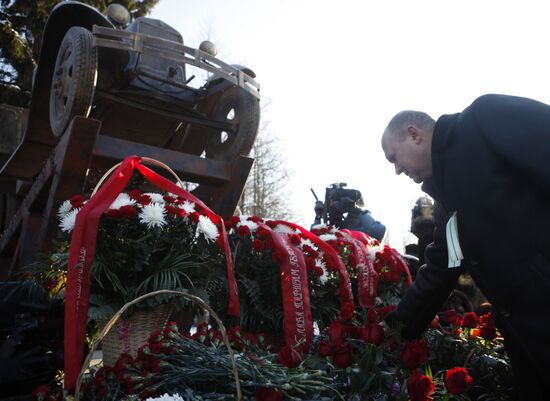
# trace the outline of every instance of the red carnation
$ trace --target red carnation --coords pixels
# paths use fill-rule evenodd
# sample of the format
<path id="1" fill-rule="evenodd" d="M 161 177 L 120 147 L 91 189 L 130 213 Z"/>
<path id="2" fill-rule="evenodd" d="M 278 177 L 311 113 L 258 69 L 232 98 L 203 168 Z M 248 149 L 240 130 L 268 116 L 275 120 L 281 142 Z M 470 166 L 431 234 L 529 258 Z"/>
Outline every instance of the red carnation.
<path id="1" fill-rule="evenodd" d="M 142 195 L 140 190 L 135 189 L 130 191 L 129 192 L 128 194 L 131 199 L 138 201 L 140 200 L 141 196 Z"/>
<path id="2" fill-rule="evenodd" d="M 389 306 L 385 306 L 378 309 L 378 315 L 379 321 L 382 321 L 390 312 L 395 310 L 397 307 L 397 305 L 387 305 Z"/>
<path id="3" fill-rule="evenodd" d="M 262 218 L 256 215 L 252 215 L 254 216 L 250 216 L 246 219 L 249 221 L 252 221 L 256 223 L 262 222 L 263 220 Z"/>
<path id="4" fill-rule="evenodd" d="M 350 330 L 348 325 L 344 324 L 341 320 L 334 320 L 330 325 L 328 330 L 330 338 L 333 343 L 342 343 L 349 335 Z"/>
<path id="5" fill-rule="evenodd" d="M 254 251 L 259 252 L 263 250 L 264 248 L 264 243 L 263 241 L 258 239 L 254 239 L 252 242 L 252 248 Z"/>
<path id="6" fill-rule="evenodd" d="M 421 365 L 428 361 L 430 354 L 430 350 L 425 340 L 415 340 L 411 341 L 406 341 L 401 352 L 401 361 L 404 368 L 409 369 L 416 369 Z"/>
<path id="7" fill-rule="evenodd" d="M 282 347 L 278 354 L 279 360 L 281 364 L 289 368 L 293 368 L 299 366 L 302 361 L 302 355 L 294 348 L 287 345 Z"/>
<path id="8" fill-rule="evenodd" d="M 447 370 L 446 374 L 445 385 L 448 391 L 453 394 L 459 394 L 463 393 L 466 388 L 473 382 L 473 378 L 469 375 L 467 369 L 463 367 L 458 367 L 451 369 Z"/>
<path id="9" fill-rule="evenodd" d="M 142 205 L 144 206 L 149 205 L 152 201 L 151 197 L 148 195 L 141 195 L 137 201 Z"/>
<path id="10" fill-rule="evenodd" d="M 69 199 L 72 207 L 74 208 L 78 208 L 83 205 L 84 199 L 82 195 L 75 195 Z"/>
<path id="11" fill-rule="evenodd" d="M 317 265 L 316 264 L 313 268 L 315 277 L 322 277 L 324 275 L 324 271 L 323 268 Z"/>
<path id="12" fill-rule="evenodd" d="M 331 355 L 331 358 L 334 364 L 340 368 L 345 368 L 349 366 L 353 362 L 352 351 L 352 347 L 350 343 L 346 341 L 338 344 L 334 344 Z"/>
<path id="13" fill-rule="evenodd" d="M 410 400 L 411 401 L 428 401 L 432 400 L 431 394 L 434 392 L 435 388 L 434 384 L 431 378 L 423 375 L 419 370 L 415 370 L 408 379 L 407 384 L 407 388 Z"/>
<path id="14" fill-rule="evenodd" d="M 479 322 L 480 336 L 487 340 L 493 340 L 496 336 L 496 327 L 491 313 L 480 316 Z"/>
<path id="15" fill-rule="evenodd" d="M 264 227 L 258 227 L 258 229 L 256 231 L 256 235 L 261 239 L 269 237 L 270 233 L 270 231 Z"/>
<path id="16" fill-rule="evenodd" d="M 255 393 L 255 400 L 258 401 L 283 401 L 284 399 L 284 395 L 278 390 L 273 388 L 257 387 Z"/>
<path id="17" fill-rule="evenodd" d="M 122 217 L 122 211 L 121 213 L 120 209 L 112 210 L 114 209 L 109 209 L 108 211 L 107 209 L 106 216 L 110 219 L 117 219 L 121 217 Z"/>
<path id="18" fill-rule="evenodd" d="M 449 324 L 455 325 L 459 323 L 460 322 L 460 318 L 457 313 L 454 309 L 448 309 L 450 310 L 445 310 L 444 314 L 445 316 L 445 321 Z"/>
<path id="19" fill-rule="evenodd" d="M 232 216 L 229 220 L 225 221 L 225 225 L 228 229 L 233 228 L 237 225 L 236 224 L 240 222 L 240 217 L 238 216 Z"/>
<path id="20" fill-rule="evenodd" d="M 293 245 L 299 245 L 301 243 L 301 239 L 299 235 L 297 234 L 290 234 L 289 237 L 290 240 Z"/>
<path id="21" fill-rule="evenodd" d="M 325 357 L 330 355 L 332 352 L 333 344 L 330 342 L 326 340 L 321 340 L 319 343 L 318 352 L 321 357 Z"/>
<path id="22" fill-rule="evenodd" d="M 380 345 L 384 339 L 384 331 L 383 326 L 377 323 L 375 324 L 370 324 L 365 327 L 361 328 L 360 334 L 362 340 L 368 343 L 376 345 Z"/>
<path id="23" fill-rule="evenodd" d="M 318 257 L 318 253 L 315 249 L 310 246 L 306 244 L 305 243 L 302 247 L 303 252 L 314 258 Z"/>
<path id="24" fill-rule="evenodd" d="M 355 309 L 353 303 L 349 302 L 348 302 L 342 306 L 340 312 L 342 320 L 350 320 L 354 317 L 355 311 Z"/>
<path id="25" fill-rule="evenodd" d="M 137 215 L 137 209 L 130 205 L 124 205 L 126 206 L 122 206 L 119 210 L 122 216 L 124 216 L 130 218 L 135 218 Z"/>
<path id="26" fill-rule="evenodd" d="M 237 234 L 241 236 L 250 236 L 251 234 L 250 228 L 249 227 L 245 225 L 242 225 L 237 228 Z"/>
<path id="27" fill-rule="evenodd" d="M 199 220 L 200 215 L 196 212 L 193 212 L 189 214 L 189 218 L 195 223 L 197 223 Z"/>
<path id="28" fill-rule="evenodd" d="M 478 319 L 477 316 L 475 312 L 466 312 L 462 317 L 461 326 L 468 328 L 476 328 Z"/>

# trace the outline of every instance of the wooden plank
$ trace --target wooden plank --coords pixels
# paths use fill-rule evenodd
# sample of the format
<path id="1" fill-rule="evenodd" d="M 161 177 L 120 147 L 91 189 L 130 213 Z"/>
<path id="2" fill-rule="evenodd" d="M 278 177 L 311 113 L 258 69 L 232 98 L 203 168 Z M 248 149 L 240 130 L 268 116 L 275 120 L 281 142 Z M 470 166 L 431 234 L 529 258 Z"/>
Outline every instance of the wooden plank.
<path id="1" fill-rule="evenodd" d="M 95 167 L 110 167 L 115 163 L 131 155 L 154 158 L 168 165 L 179 175 L 182 180 L 194 182 L 200 182 L 209 185 L 220 185 L 231 181 L 231 172 L 230 165 L 224 162 L 215 160 L 202 158 L 198 156 L 121 139 L 99 135 L 94 150 L 94 158 L 91 164 Z"/>

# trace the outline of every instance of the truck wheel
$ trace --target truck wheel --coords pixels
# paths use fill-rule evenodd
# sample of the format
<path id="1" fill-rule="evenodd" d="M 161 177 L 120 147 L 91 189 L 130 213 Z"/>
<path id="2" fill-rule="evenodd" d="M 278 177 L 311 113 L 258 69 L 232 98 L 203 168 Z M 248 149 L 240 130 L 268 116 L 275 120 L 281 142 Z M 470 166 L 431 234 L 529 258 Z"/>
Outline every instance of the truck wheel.
<path id="1" fill-rule="evenodd" d="M 93 33 L 82 27 L 72 27 L 66 33 L 58 51 L 50 91 L 50 102 L 49 107 L 50 123 L 52 131 L 55 136 L 61 136 L 73 117 L 78 115 L 87 117 L 91 108 L 97 77 L 97 49 L 92 46 Z"/>
<path id="2" fill-rule="evenodd" d="M 207 158 L 218 160 L 229 161 L 234 159 L 240 155 L 248 155 L 254 144 L 258 129 L 260 114 L 259 102 L 255 97 L 238 87 L 230 87 L 220 95 L 213 105 L 208 115 L 209 119 L 221 121 L 227 120 L 238 123 L 237 131 L 232 133 L 210 128 L 204 129 L 205 137 L 205 154 Z"/>

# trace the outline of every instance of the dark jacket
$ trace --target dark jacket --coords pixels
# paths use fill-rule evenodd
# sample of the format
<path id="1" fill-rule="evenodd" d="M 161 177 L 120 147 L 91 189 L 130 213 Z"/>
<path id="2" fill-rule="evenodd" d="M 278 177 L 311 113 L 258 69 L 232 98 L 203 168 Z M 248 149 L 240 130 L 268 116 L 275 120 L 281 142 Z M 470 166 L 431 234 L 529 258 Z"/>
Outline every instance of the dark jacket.
<path id="1" fill-rule="evenodd" d="M 420 269 L 415 281 L 398 307 L 396 316 L 408 324 L 409 336 L 417 335 L 426 327 L 452 290 L 460 273 L 466 269 L 496 310 L 499 328 L 507 340 L 511 341 L 522 356 L 526 356 L 547 375 L 550 368 L 540 355 L 550 359 L 550 261 L 550 131 L 550 106 L 530 99 L 499 95 L 486 95 L 479 98 L 461 113 L 441 116 L 436 123 L 432 143 L 432 178 L 423 184 L 423 189 L 436 200 L 434 215 L 435 220 L 434 243 L 428 246 L 426 253 L 427 264 Z M 464 257 L 460 268 L 448 268 L 445 228 L 450 214 L 456 210 L 459 240 Z"/>
<path id="2" fill-rule="evenodd" d="M 486 95 L 479 98 L 461 113 L 441 116 L 436 123 L 432 145 L 432 163 L 433 177 L 424 183 L 423 190 L 437 200 L 434 215 L 436 226 L 434 244 L 428 247 L 426 271 L 417 281 L 399 308 L 403 315 L 414 316 L 418 294 L 434 291 L 438 294 L 431 305 L 444 298 L 451 290 L 461 270 L 466 268 L 488 299 L 495 305 L 504 307 L 518 296 L 517 292 L 529 279 L 521 268 L 538 254 L 550 255 L 550 106 L 530 99 L 499 95 Z M 465 258 L 461 268 L 447 268 L 445 230 L 448 214 L 456 210 L 460 244 Z M 424 318 L 426 325 L 433 316 L 430 310 Z M 441 305 L 434 305 L 435 311 Z"/>

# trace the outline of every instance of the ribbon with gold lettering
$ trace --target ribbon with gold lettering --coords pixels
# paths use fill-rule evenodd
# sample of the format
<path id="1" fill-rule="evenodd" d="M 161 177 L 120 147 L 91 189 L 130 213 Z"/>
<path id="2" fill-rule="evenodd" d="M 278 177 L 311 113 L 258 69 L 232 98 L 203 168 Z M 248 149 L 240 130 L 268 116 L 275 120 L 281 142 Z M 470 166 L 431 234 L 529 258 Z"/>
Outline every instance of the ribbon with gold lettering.
<path id="1" fill-rule="evenodd" d="M 258 223 L 258 226 L 266 229 L 274 243 L 275 252 L 280 252 L 282 256 L 280 264 L 285 333 L 285 341 L 287 345 L 292 346 L 304 340 L 305 348 L 308 348 L 313 338 L 313 325 L 308 284 L 308 279 L 305 258 L 302 251 L 294 245 L 291 242 L 286 234 L 274 232 L 266 223 Z"/>
<path id="2" fill-rule="evenodd" d="M 340 285 L 339 289 L 340 301 L 341 307 L 348 303 L 354 304 L 353 294 L 350 280 L 348 272 L 345 266 L 337 253 L 330 245 L 323 241 L 316 235 L 302 227 L 294 223 L 280 220 L 277 220 L 273 222 L 277 224 L 282 224 L 299 231 L 303 237 L 309 240 L 323 252 L 323 255 L 329 265 L 339 273 L 340 277 Z"/>
<path id="3" fill-rule="evenodd" d="M 344 237 L 352 246 L 352 252 L 356 260 L 356 264 L 358 283 L 358 293 L 360 306 L 364 308 L 371 308 L 375 304 L 379 278 L 377 273 L 374 268 L 372 261 L 369 257 L 368 251 L 365 244 L 361 240 L 354 238 L 352 230 L 342 230 Z"/>

